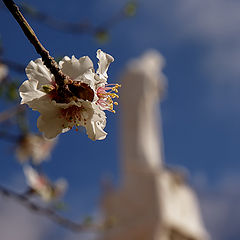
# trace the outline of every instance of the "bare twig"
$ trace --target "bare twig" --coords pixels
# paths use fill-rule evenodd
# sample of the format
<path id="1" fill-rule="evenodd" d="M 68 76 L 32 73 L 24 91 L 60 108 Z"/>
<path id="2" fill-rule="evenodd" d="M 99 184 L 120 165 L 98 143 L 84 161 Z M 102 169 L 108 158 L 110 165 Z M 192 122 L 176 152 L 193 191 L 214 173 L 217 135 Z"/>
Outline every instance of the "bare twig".
<path id="1" fill-rule="evenodd" d="M 58 65 L 54 59 L 54 58 L 50 56 L 49 52 L 45 49 L 38 39 L 36 35 L 33 30 L 24 17 L 21 13 L 18 7 L 14 2 L 13 0 L 2 0 L 11 13 L 18 23 L 22 29 L 25 35 L 35 48 L 38 54 L 39 53 L 40 54 L 44 63 L 48 68 L 54 76 L 55 78 L 56 83 L 60 86 L 62 86 L 66 85 L 69 81 L 69 77 L 63 74 L 61 70 L 59 69 Z"/>
<path id="2" fill-rule="evenodd" d="M 95 231 L 98 229 L 91 227 L 90 227 L 80 223 L 76 223 L 59 215 L 53 210 L 47 207 L 43 207 L 38 205 L 37 204 L 32 202 L 27 195 L 23 194 L 19 194 L 0 185 L 0 194 L 2 195 L 13 199 L 20 203 L 32 211 L 45 216 L 52 220 L 54 222 L 70 230 L 76 232 L 91 231 Z"/>
<path id="3" fill-rule="evenodd" d="M 27 108 L 23 105 L 19 105 L 19 104 L 15 106 L 10 109 L 7 110 L 3 112 L 0 112 L 0 123 L 6 121 L 14 116 L 16 113 L 24 111 Z"/>
<path id="4" fill-rule="evenodd" d="M 25 72 L 25 66 L 22 64 L 15 62 L 14 61 L 0 58 L 0 63 L 2 63 L 6 65 L 10 68 L 18 72 L 23 73 Z"/>
<path id="5" fill-rule="evenodd" d="M 90 22 L 87 20 L 79 22 L 68 22 L 58 19 L 46 14 L 31 6 L 24 4 L 19 3 L 19 7 L 22 12 L 27 16 L 31 17 L 32 19 L 36 20 L 45 25 L 51 28 L 61 31 L 74 34 L 80 34 L 85 33 L 93 35 L 97 34 L 98 32 L 103 30 L 106 31 L 113 27 L 114 26 L 119 22 L 125 18 L 127 18 L 130 16 L 126 14 L 126 7 L 128 3 L 124 6 L 117 12 L 109 18 L 102 23 L 96 26 L 95 26 Z"/>
<path id="6" fill-rule="evenodd" d="M 7 141 L 16 143 L 19 139 L 19 136 L 15 135 L 12 134 L 5 131 L 0 131 L 0 139 L 2 139 L 7 140 Z"/>

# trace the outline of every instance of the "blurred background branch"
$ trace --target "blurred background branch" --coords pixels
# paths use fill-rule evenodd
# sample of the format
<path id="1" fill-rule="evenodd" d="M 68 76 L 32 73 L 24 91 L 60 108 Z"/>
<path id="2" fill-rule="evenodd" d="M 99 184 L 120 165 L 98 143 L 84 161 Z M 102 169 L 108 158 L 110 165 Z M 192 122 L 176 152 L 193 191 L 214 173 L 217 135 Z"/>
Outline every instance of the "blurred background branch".
<path id="1" fill-rule="evenodd" d="M 108 34 L 108 31 L 121 21 L 127 18 L 132 17 L 136 14 L 137 5 L 137 1 L 131 0 L 124 5 L 120 10 L 106 20 L 100 24 L 96 26 L 88 20 L 72 23 L 74 22 L 66 22 L 51 16 L 39 10 L 33 6 L 29 4 L 25 3 L 18 3 L 21 12 L 26 16 L 27 16 L 53 29 L 68 33 L 75 34 L 83 34 L 83 33 L 92 35 L 98 39 L 101 42 L 103 38 L 103 35 Z M 0 4 L 0 9 L 6 10 L 1 2 Z"/>
<path id="2" fill-rule="evenodd" d="M 100 229 L 100 228 L 96 226 L 90 224 L 88 220 L 82 223 L 77 223 L 61 216 L 55 211 L 49 207 L 44 207 L 37 204 L 33 202 L 29 199 L 28 194 L 20 194 L 0 185 L 0 194 L 8 198 L 14 199 L 16 201 L 24 206 L 28 209 L 38 214 L 45 216 L 50 219 L 54 222 L 72 231 L 77 232 L 92 231 L 92 232 L 101 230 Z"/>

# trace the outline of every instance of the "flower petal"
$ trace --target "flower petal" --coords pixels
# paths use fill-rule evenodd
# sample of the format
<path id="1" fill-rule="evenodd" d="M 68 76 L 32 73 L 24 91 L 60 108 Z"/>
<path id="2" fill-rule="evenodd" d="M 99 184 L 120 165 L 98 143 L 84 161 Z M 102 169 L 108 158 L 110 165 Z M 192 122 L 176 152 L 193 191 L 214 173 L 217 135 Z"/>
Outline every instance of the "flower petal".
<path id="1" fill-rule="evenodd" d="M 80 59 L 76 59 L 75 56 L 72 56 L 71 60 L 69 57 L 64 57 L 59 63 L 60 68 L 62 69 L 63 73 L 69 76 L 72 80 L 76 80 L 78 77 L 82 75 L 86 72 L 91 69 L 93 69 L 93 64 L 91 60 L 88 56 L 81 57 Z"/>
<path id="2" fill-rule="evenodd" d="M 34 61 L 30 61 L 30 62 L 26 68 L 26 73 L 29 80 L 35 80 L 38 82 L 37 89 L 41 89 L 42 84 L 43 85 L 50 84 L 53 78 L 54 78 L 48 69 L 43 63 L 41 58 L 39 58 Z"/>
<path id="3" fill-rule="evenodd" d="M 47 94 L 37 89 L 38 83 L 38 81 L 34 79 L 30 79 L 32 80 L 27 80 L 23 82 L 19 89 L 19 93 L 21 97 L 22 98 L 21 103 L 22 104 L 28 103 L 35 99 L 38 99 L 43 96 Z"/>
<path id="4" fill-rule="evenodd" d="M 54 103 L 54 102 L 43 97 L 42 98 L 32 104 L 32 109 L 35 110 L 39 111 L 41 115 L 40 116 L 37 121 L 37 126 L 38 128 L 43 134 L 46 138 L 51 139 L 55 137 L 62 132 L 64 128 L 66 132 L 66 130 L 64 126 L 64 119 L 60 117 L 60 112 L 61 108 L 57 107 Z"/>
<path id="5" fill-rule="evenodd" d="M 102 49 L 98 49 L 97 52 L 97 58 L 99 59 L 97 72 L 98 76 L 99 74 L 100 80 L 104 80 L 106 81 L 108 77 L 107 72 L 108 68 L 111 62 L 112 63 L 114 60 L 114 58 L 110 55 L 102 51 L 100 50 Z"/>
<path id="6" fill-rule="evenodd" d="M 103 129 L 105 128 L 106 124 L 106 117 L 105 113 L 101 110 L 94 104 L 92 104 L 94 109 L 94 113 L 91 119 L 92 120 L 87 121 L 86 127 L 86 131 L 88 135 L 89 138 L 94 141 L 97 140 L 101 140 L 105 139 L 107 134 Z"/>
<path id="7" fill-rule="evenodd" d="M 37 121 L 37 126 L 38 128 L 48 140 L 54 138 L 61 133 L 70 130 L 70 128 L 64 128 L 64 119 L 58 118 L 60 117 L 56 114 L 58 113 L 52 113 L 51 115 L 47 114 L 41 115 L 40 116 Z"/>

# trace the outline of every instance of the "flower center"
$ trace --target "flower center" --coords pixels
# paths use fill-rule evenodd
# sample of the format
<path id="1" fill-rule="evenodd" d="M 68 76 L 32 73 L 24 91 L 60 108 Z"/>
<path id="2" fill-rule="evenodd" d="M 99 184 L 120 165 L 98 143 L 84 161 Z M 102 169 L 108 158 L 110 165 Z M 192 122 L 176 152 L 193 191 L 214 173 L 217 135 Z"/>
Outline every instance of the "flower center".
<path id="1" fill-rule="evenodd" d="M 61 113 L 60 117 L 65 119 L 67 122 L 67 126 L 65 126 L 65 123 L 63 127 L 68 127 L 72 129 L 73 126 L 76 126 L 76 131 L 78 127 L 83 124 L 84 126 L 86 123 L 86 117 L 83 110 L 84 110 L 84 107 L 72 106 L 69 107 L 65 109 L 61 109 Z"/>
<path id="2" fill-rule="evenodd" d="M 118 105 L 118 103 L 113 101 L 114 98 L 119 98 L 119 96 L 115 93 L 118 93 L 118 88 L 122 86 L 119 84 L 106 84 L 103 88 L 102 86 L 97 89 L 97 95 L 99 99 L 98 98 L 97 103 L 103 110 L 107 110 L 112 112 L 115 113 L 115 110 L 113 110 L 113 105 Z"/>

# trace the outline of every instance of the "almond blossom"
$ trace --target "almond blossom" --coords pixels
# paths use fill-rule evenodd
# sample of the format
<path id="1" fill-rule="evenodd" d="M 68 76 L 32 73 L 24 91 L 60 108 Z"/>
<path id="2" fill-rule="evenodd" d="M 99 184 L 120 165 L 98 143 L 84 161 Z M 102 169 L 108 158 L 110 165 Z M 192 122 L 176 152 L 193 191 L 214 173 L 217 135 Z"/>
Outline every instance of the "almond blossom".
<path id="1" fill-rule="evenodd" d="M 49 159 L 51 152 L 54 147 L 56 143 L 56 138 L 54 139 L 47 139 L 37 134 L 25 134 L 18 142 L 16 148 L 16 155 L 18 159 L 21 163 L 25 162 L 30 159 L 31 159 L 34 164 L 40 164 L 41 162 Z"/>
<path id="2" fill-rule="evenodd" d="M 98 68 L 95 73 L 91 59 L 87 56 L 76 59 L 74 55 L 70 58 L 66 56 L 59 62 L 59 67 L 65 75 L 69 76 L 72 81 L 68 88 L 72 95 L 65 99 L 59 97 L 58 89 L 54 77 L 43 63 L 40 58 L 30 62 L 26 69 L 26 73 L 28 78 L 21 86 L 19 90 L 22 99 L 20 104 L 26 104 L 34 110 L 40 112 L 40 116 L 37 122 L 38 129 L 42 132 L 45 137 L 49 139 L 56 137 L 59 134 L 65 132 L 75 127 L 77 131 L 80 126 L 85 127 L 88 137 L 93 140 L 101 140 L 105 138 L 107 134 L 104 130 L 106 123 L 106 116 L 104 110 L 115 112 L 112 105 L 116 104 L 113 99 L 118 98 L 117 92 L 120 85 L 116 84 L 107 84 L 107 71 L 110 63 L 114 61 L 112 56 L 103 52 L 99 49 L 97 52 L 98 64 Z"/>
<path id="3" fill-rule="evenodd" d="M 62 196 L 66 190 L 67 186 L 67 183 L 65 179 L 60 179 L 58 180 L 54 183 L 50 182 L 50 181 L 46 176 L 39 173 L 29 165 L 25 165 L 27 166 L 24 166 L 24 172 L 28 186 L 29 186 L 32 192 L 40 196 L 44 201 L 48 202 L 58 198 Z"/>

